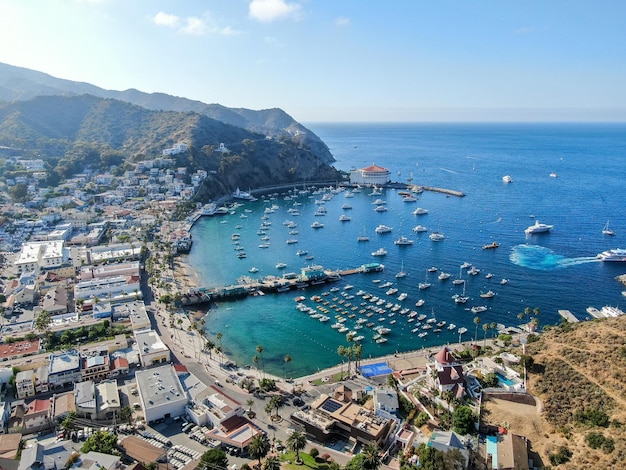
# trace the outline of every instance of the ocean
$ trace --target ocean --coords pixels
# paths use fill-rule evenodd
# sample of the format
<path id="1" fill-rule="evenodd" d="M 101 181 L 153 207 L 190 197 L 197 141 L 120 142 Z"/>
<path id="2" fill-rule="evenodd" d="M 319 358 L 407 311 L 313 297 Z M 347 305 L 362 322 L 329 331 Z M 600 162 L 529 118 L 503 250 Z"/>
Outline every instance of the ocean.
<path id="1" fill-rule="evenodd" d="M 348 198 L 341 192 L 325 203 L 327 215 L 314 217 L 321 194 L 285 198 L 287 193 L 245 204 L 229 216 L 200 218 L 192 230 L 194 244 L 187 259 L 205 287 L 235 283 L 240 276 L 278 275 L 282 272 L 297 272 L 311 262 L 329 269 L 350 269 L 372 261 L 385 264 L 384 273 L 354 274 L 335 284 L 223 303 L 208 311 L 206 327 L 210 336 L 221 332 L 223 350 L 241 366 L 252 364 L 257 345 L 264 346 L 260 362 L 265 370 L 279 376 L 302 376 L 341 362 L 337 347 L 349 345 L 344 335 L 332 328 L 337 307 L 347 311 L 345 325 L 353 330 L 366 301 L 355 295 L 360 289 L 387 301 L 447 322 L 440 333 L 418 337 L 406 315 L 375 314 L 367 320 L 390 328 L 386 343 L 377 344 L 369 327 L 357 330 L 363 337 L 363 357 L 367 358 L 472 339 L 484 337 L 483 324 L 519 325 L 518 314 L 528 307 L 541 310 L 538 318 L 541 326 L 560 322 L 559 309 L 568 309 L 581 320 L 588 318 L 586 307 L 625 306 L 624 287 L 614 279 L 626 270 L 625 264 L 598 262 L 595 255 L 609 248 L 626 248 L 626 215 L 623 190 L 626 158 L 626 124 L 335 124 L 317 123 L 307 125 L 328 145 L 336 160 L 335 167 L 346 171 L 375 164 L 388 168 L 394 181 L 444 188 L 464 192 L 465 198 L 424 191 L 416 202 L 406 203 L 396 191 L 388 189 L 380 196 L 370 196 L 368 187 Z M 319 306 L 308 299 L 317 293 L 328 303 L 330 321 L 324 324 L 295 309 L 294 297 L 304 295 L 308 306 Z M 259 231 L 265 209 L 276 204 L 279 208 L 269 216 L 269 248 L 261 248 Z M 537 221 L 555 226 L 550 233 L 527 237 L 523 230 Z M 463 274 L 468 303 L 456 304 L 451 296 L 462 293 L 463 286 L 450 282 Z M 240 233 L 239 245 L 245 248 L 247 258 L 239 259 L 230 235 Z M 481 271 L 472 277 L 459 268 L 466 261 Z M 376 197 L 385 200 L 388 211 L 376 212 L 372 203 Z M 379 235 L 373 231 L 380 223 L 394 227 L 391 234 Z M 392 242 L 402 235 L 414 240 L 412 246 L 397 246 Z M 433 242 L 427 236 L 432 230 L 444 233 L 445 241 Z M 399 291 L 393 296 L 378 286 L 390 281 Z M 617 235 L 611 238 L 600 233 L 607 222 Z M 284 221 L 295 221 L 298 233 L 290 235 Z M 440 281 L 436 276 L 444 270 L 452 275 L 448 281 Z M 427 226 L 428 233 L 412 233 L 417 224 Z M 428 214 L 418 216 L 411 214 L 418 206 L 428 210 Z M 497 294 L 491 299 L 480 298 L 480 293 L 492 290 Z M 380 247 L 389 253 L 382 258 L 371 256 Z M 486 305 L 487 310 L 474 315 L 469 308 Z M 481 246 L 496 241 L 500 247 L 484 251 Z M 307 250 L 314 260 L 295 255 L 298 250 Z M 409 274 L 400 280 L 394 276 L 402 268 Z M 368 234 L 370 242 L 357 242 L 358 235 Z M 432 283 L 429 289 L 419 290 L 418 283 Z M 309 227 L 316 220 L 324 224 L 322 229 Z M 352 218 L 348 222 L 338 220 L 342 212 Z M 514 181 L 506 185 L 501 177 L 510 175 Z M 275 269 L 279 261 L 288 264 L 284 270 Z M 287 209 L 299 209 L 300 216 L 292 216 Z M 407 293 L 406 301 L 396 300 L 399 293 Z M 469 330 L 462 335 L 457 334 L 460 326 Z M 414 306 L 418 299 L 424 299 L 423 307 Z M 477 315 L 481 319 L 477 331 L 474 319 Z M 341 209 L 346 202 L 353 206 L 351 210 Z M 259 268 L 257 274 L 248 273 L 251 267 Z M 453 331 L 446 328 L 451 322 L 457 326 Z M 488 329 L 487 336 L 493 336 L 496 330 Z M 335 285 L 340 292 L 328 292 Z M 287 244 L 289 238 L 299 242 Z"/>

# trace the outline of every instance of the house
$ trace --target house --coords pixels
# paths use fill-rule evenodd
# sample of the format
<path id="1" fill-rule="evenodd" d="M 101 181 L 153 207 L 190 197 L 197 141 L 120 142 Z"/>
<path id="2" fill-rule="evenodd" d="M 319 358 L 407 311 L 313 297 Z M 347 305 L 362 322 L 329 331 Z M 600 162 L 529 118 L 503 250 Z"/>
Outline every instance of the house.
<path id="1" fill-rule="evenodd" d="M 159 335 L 153 330 L 142 330 L 135 332 L 136 345 L 140 356 L 141 364 L 145 367 L 149 367 L 156 364 L 166 363 L 170 362 L 170 350 L 162 341 Z"/>
<path id="2" fill-rule="evenodd" d="M 528 444 L 527 439 L 523 436 L 508 433 L 497 435 L 496 455 L 490 455 L 492 466 L 488 468 L 495 468 L 505 470 L 529 470 Z"/>
<path id="3" fill-rule="evenodd" d="M 129 372 L 129 361 L 124 357 L 117 357 L 113 360 L 110 375 L 111 378 L 119 377 L 127 375 Z"/>
<path id="4" fill-rule="evenodd" d="M 377 415 L 389 419 L 398 419 L 399 401 L 397 391 L 389 386 L 381 387 L 374 390 L 374 410 Z"/>
<path id="5" fill-rule="evenodd" d="M 0 459 L 16 459 L 19 450 L 22 437 L 22 433 L 13 433 L 9 434 L 4 434 L 0 435 Z M 0 464 L 0 466 L 4 468 L 4 466 Z"/>
<path id="6" fill-rule="evenodd" d="M 95 384 L 91 381 L 87 381 L 83 382 L 74 383 L 75 404 L 77 416 L 91 420 L 92 419 L 96 419 L 97 411 L 96 391 Z"/>
<path id="7" fill-rule="evenodd" d="M 51 417 L 53 421 L 57 423 L 61 423 L 70 413 L 76 413 L 76 408 L 74 392 L 70 391 L 71 392 L 67 392 L 59 394 L 54 394 L 51 399 L 52 405 Z"/>
<path id="8" fill-rule="evenodd" d="M 446 452 L 455 449 L 461 452 L 465 460 L 465 464 L 467 465 L 469 461 L 469 449 L 462 441 L 461 437 L 453 431 L 435 431 L 431 436 L 427 445 L 438 450 Z"/>
<path id="9" fill-rule="evenodd" d="M 36 375 L 34 370 L 24 370 L 26 371 L 21 371 L 16 374 L 15 379 L 16 394 L 19 399 L 22 399 L 35 396 L 35 377 Z"/>
<path id="10" fill-rule="evenodd" d="M 82 380 L 80 355 L 77 350 L 73 349 L 64 352 L 56 353 L 52 353 L 49 358 L 48 382 L 50 390 L 60 389 L 74 384 Z"/>
<path id="11" fill-rule="evenodd" d="M 110 359 L 107 353 L 106 355 L 102 355 L 82 357 L 82 381 L 92 381 L 97 383 L 110 377 Z"/>
<path id="12" fill-rule="evenodd" d="M 82 454 L 79 461 L 71 467 L 74 470 L 115 470 L 121 467 L 120 457 L 113 455 L 92 451 Z"/>
<path id="13" fill-rule="evenodd" d="M 42 309 L 46 311 L 51 315 L 63 314 L 68 312 L 68 301 L 67 290 L 61 286 L 56 286 L 47 291 L 43 298 L 42 305 Z"/>
<path id="14" fill-rule="evenodd" d="M 429 371 L 435 374 L 435 385 L 441 394 L 449 391 L 453 393 L 456 398 L 462 398 L 465 394 L 465 380 L 462 365 L 458 364 L 454 359 L 448 348 L 444 346 L 432 359 L 432 361 L 428 366 Z"/>
<path id="15" fill-rule="evenodd" d="M 27 434 L 37 432 L 51 427 L 51 408 L 49 399 L 34 399 L 26 404 L 25 409 L 25 413 L 23 417 L 23 433 Z"/>
<path id="16" fill-rule="evenodd" d="M 123 451 L 125 455 L 131 459 L 146 465 L 153 462 L 166 462 L 166 451 L 161 447 L 155 446 L 147 441 L 135 436 L 127 436 L 119 442 L 119 446 Z"/>
<path id="17" fill-rule="evenodd" d="M 71 445 L 71 441 L 61 441 L 47 444 L 43 444 L 36 442 L 22 451 L 21 459 L 17 470 L 64 470 L 67 462 L 70 457 L 74 452 Z"/>

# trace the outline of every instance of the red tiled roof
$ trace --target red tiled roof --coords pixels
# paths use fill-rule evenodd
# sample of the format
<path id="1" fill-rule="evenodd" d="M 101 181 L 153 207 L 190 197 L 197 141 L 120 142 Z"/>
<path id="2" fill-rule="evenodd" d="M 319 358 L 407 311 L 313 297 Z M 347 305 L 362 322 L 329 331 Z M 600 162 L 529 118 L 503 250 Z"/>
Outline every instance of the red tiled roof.
<path id="1" fill-rule="evenodd" d="M 438 372 L 438 377 L 440 385 L 446 385 L 464 383 L 463 371 L 461 365 L 457 365 L 453 366 L 445 366 L 442 370 Z"/>
<path id="2" fill-rule="evenodd" d="M 129 366 L 128 360 L 125 358 L 119 357 L 114 359 L 113 364 L 113 369 L 126 368 L 126 370 Z"/>
<path id="3" fill-rule="evenodd" d="M 178 373 L 188 373 L 188 370 L 186 366 L 182 364 L 174 364 L 174 368 L 177 374 Z"/>
<path id="4" fill-rule="evenodd" d="M 362 169 L 362 171 L 367 172 L 388 172 L 388 170 L 386 168 L 375 165 L 372 165 L 368 167 Z"/>
<path id="5" fill-rule="evenodd" d="M 27 340 L 9 344 L 0 345 L 0 358 L 10 357 L 15 356 L 20 356 L 37 352 L 39 351 L 39 344 L 40 340 L 38 339 L 33 341 L 27 341 Z"/>
<path id="6" fill-rule="evenodd" d="M 443 364 L 449 364 L 453 362 L 454 362 L 453 358 L 448 349 L 444 346 L 435 356 L 434 358 L 438 363 Z"/>
<path id="7" fill-rule="evenodd" d="M 32 414 L 48 410 L 50 407 L 50 399 L 35 399 L 28 404 L 28 409 L 26 414 Z"/>

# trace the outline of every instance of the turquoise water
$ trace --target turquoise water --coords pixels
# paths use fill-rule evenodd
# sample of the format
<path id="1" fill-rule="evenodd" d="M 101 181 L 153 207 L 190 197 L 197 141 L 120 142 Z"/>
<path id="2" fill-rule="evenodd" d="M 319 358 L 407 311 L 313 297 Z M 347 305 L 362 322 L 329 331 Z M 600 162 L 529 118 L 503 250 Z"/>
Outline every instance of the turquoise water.
<path id="1" fill-rule="evenodd" d="M 498 467 L 498 459 L 497 444 L 498 440 L 497 436 L 486 436 L 486 449 L 487 453 L 492 455 L 492 468 L 497 469 Z"/>
<path id="2" fill-rule="evenodd" d="M 498 381 L 510 387 L 516 384 L 516 382 L 496 372 L 496 375 L 498 379 Z"/>
<path id="3" fill-rule="evenodd" d="M 375 163 L 391 169 L 394 179 L 464 191 L 464 199 L 425 191 L 416 203 L 406 203 L 391 189 L 379 197 L 385 200 L 388 212 L 375 212 L 367 189 L 351 198 L 338 194 L 324 204 L 328 212 L 323 218 L 314 216 L 321 195 L 277 194 L 242 206 L 226 217 L 201 218 L 193 228 L 194 245 L 187 259 L 206 287 L 235 283 L 240 276 L 280 275 L 275 263 L 286 262 L 285 272 L 297 272 L 308 263 L 318 263 L 329 269 L 353 268 L 372 261 L 382 261 L 386 267 L 384 273 L 350 275 L 336 285 L 342 290 L 324 297 L 334 308 L 329 323 L 321 323 L 294 308 L 296 295 L 323 295 L 331 286 L 312 287 L 305 292 L 290 292 L 221 303 L 208 313 L 207 329 L 210 334 L 223 333 L 223 349 L 240 365 L 251 364 L 258 344 L 264 347 L 259 363 L 268 371 L 281 376 L 301 376 L 341 362 L 336 348 L 347 344 L 345 336 L 330 327 L 341 299 L 361 308 L 362 298 L 347 300 L 339 294 L 355 295 L 359 289 L 448 323 L 440 333 L 418 338 L 406 316 L 374 315 L 367 320 L 391 328 L 387 343 L 377 345 L 369 328 L 363 342 L 364 357 L 377 356 L 493 335 L 496 330 L 483 331 L 483 324 L 518 325 L 517 315 L 527 307 L 540 309 L 540 324 L 558 323 L 558 309 L 568 309 L 584 320 L 586 306 L 623 305 L 622 286 L 613 279 L 625 270 L 617 263 L 600 263 L 594 256 L 605 249 L 625 247 L 626 213 L 623 209 L 623 170 L 626 159 L 626 125 L 336 125 L 318 124 L 310 127 L 328 144 L 341 170 Z M 482 271 L 477 277 L 465 274 L 467 304 L 455 304 L 450 297 L 463 289 L 436 277 L 443 270 L 458 278 L 461 264 L 467 261 Z M 269 248 L 260 248 L 262 234 L 257 236 L 266 207 L 279 206 L 269 217 Z M 523 230 L 536 220 L 556 226 L 550 234 L 526 237 Z M 443 232 L 447 240 L 437 243 L 428 240 L 428 233 L 415 234 L 410 230 L 418 224 Z M 394 296 L 388 296 L 372 281 L 377 278 L 400 289 Z M 237 232 L 248 257 L 239 259 L 230 235 Z M 478 314 L 481 322 L 476 329 L 470 307 L 485 305 L 487 310 Z M 392 234 L 376 235 L 373 229 L 381 223 L 393 226 Z M 406 248 L 392 244 L 401 234 L 416 241 Z M 601 230 L 608 219 L 617 237 L 602 236 Z M 382 246 L 389 253 L 382 259 L 372 257 L 371 253 Z M 298 234 L 290 235 L 285 220 L 294 220 Z M 428 215 L 416 216 L 411 213 L 417 206 L 428 209 Z M 491 289 L 497 294 L 491 299 L 482 299 L 479 294 Z M 501 247 L 482 251 L 482 246 L 496 240 Z M 353 330 L 359 315 L 346 319 L 346 326 Z M 401 280 L 394 277 L 402 266 L 409 275 Z M 360 243 L 355 240 L 365 232 L 372 241 Z M 510 174 L 515 182 L 504 185 L 502 175 Z M 431 289 L 418 290 L 418 283 L 431 282 Z M 324 223 L 324 229 L 311 229 L 314 220 Z M 342 212 L 352 217 L 350 222 L 338 221 Z M 409 295 L 404 302 L 396 300 L 401 291 Z M 313 260 L 295 254 L 306 249 Z M 468 331 L 459 339 L 457 327 L 465 327 Z M 287 209 L 298 209 L 301 215 L 293 217 Z M 414 307 L 418 298 L 425 301 L 423 308 Z M 342 210 L 343 203 L 350 203 L 354 209 Z M 427 268 L 437 266 L 438 273 L 428 273 Z M 299 243 L 287 244 L 287 239 L 296 237 Z M 347 284 L 355 286 L 351 291 L 342 291 Z M 307 299 L 306 304 L 314 308 L 319 305 Z M 259 268 L 255 275 L 247 272 L 253 267 Z M 453 322 L 457 330 L 446 329 Z"/>

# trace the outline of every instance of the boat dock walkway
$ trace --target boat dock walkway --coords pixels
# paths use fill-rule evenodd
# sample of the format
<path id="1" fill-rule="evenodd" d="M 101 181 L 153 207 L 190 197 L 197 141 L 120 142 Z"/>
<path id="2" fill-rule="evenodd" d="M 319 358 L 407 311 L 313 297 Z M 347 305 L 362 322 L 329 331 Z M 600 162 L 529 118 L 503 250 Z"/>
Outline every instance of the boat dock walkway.
<path id="1" fill-rule="evenodd" d="M 566 320 L 571 323 L 578 323 L 580 320 L 575 317 L 570 310 L 558 310 L 559 315 Z"/>
<path id="2" fill-rule="evenodd" d="M 261 279 L 257 279 L 247 276 L 240 277 L 237 284 L 219 286 L 210 288 L 197 288 L 190 292 L 181 295 L 179 305 L 185 307 L 218 300 L 230 300 L 250 296 L 261 296 L 267 293 L 282 293 L 338 281 L 344 277 L 350 275 L 380 271 L 385 267 L 376 263 L 368 264 L 356 268 L 340 270 L 323 270 L 323 277 L 309 279 L 294 273 L 281 276 L 267 276 Z"/>

